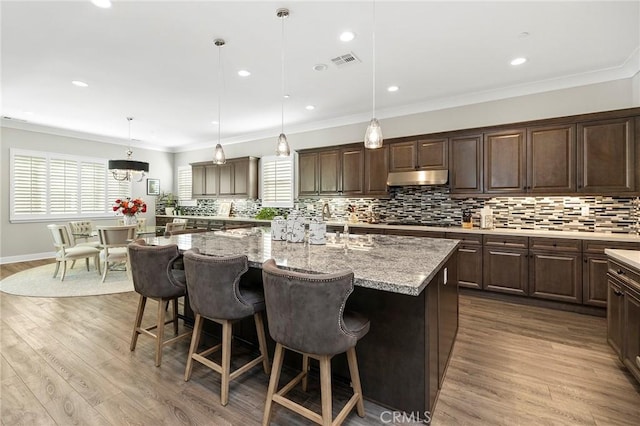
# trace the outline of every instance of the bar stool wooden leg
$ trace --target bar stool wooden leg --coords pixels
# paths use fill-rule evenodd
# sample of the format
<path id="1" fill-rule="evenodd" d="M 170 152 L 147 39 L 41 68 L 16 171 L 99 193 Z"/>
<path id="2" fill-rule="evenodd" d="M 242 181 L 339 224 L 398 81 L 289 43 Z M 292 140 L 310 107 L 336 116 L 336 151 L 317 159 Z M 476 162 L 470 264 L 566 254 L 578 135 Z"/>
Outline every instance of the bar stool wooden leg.
<path id="1" fill-rule="evenodd" d="M 364 417 L 365 415 L 363 400 L 363 396 L 362 392 L 358 366 L 356 354 L 355 347 L 353 347 L 347 350 L 347 357 L 351 379 L 353 391 L 359 395 L 358 401 L 356 405 L 357 413 L 360 417 Z"/>
<path id="2" fill-rule="evenodd" d="M 178 302 L 177 298 L 173 298 L 173 316 L 174 334 L 177 335 L 178 333 Z"/>
<path id="3" fill-rule="evenodd" d="M 193 364 L 193 354 L 196 353 L 198 348 L 202 326 L 204 322 L 203 318 L 200 314 L 196 314 L 195 321 L 192 333 L 192 338 L 189 351 L 185 372 L 184 380 L 187 381 L 189 380 L 192 372 Z"/>
<path id="4" fill-rule="evenodd" d="M 277 389 L 280 377 L 281 369 L 283 361 L 283 357 L 284 347 L 279 343 L 277 343 L 275 349 L 274 358 L 267 395 L 262 425 L 267 426 L 269 425 L 273 403 L 273 397 Z"/>
<path id="5" fill-rule="evenodd" d="M 269 362 L 268 353 L 266 344 L 266 340 L 263 321 L 261 312 L 257 312 L 259 313 L 254 314 L 254 317 L 259 345 L 260 352 L 263 358 L 262 362 L 264 371 L 267 374 L 269 374 L 271 370 L 271 366 Z"/>
<path id="6" fill-rule="evenodd" d="M 221 404 L 225 407 L 228 403 L 228 399 L 230 375 L 230 355 L 231 349 L 232 327 L 232 321 L 224 320 L 222 324 L 222 359 L 221 365 L 222 369 L 221 388 Z"/>
<path id="7" fill-rule="evenodd" d="M 323 426 L 331 426 L 332 422 L 332 403 L 331 380 L 331 357 L 327 355 L 324 355 L 319 358 L 320 364 L 321 397 L 322 409 L 322 421 Z"/>
<path id="8" fill-rule="evenodd" d="M 162 356 L 162 350 L 164 334 L 165 322 L 165 307 L 164 309 L 165 301 L 162 299 L 158 299 L 158 314 L 156 334 L 156 353 L 155 362 L 156 367 L 160 367 Z"/>
<path id="9" fill-rule="evenodd" d="M 307 390 L 308 380 L 309 362 L 309 358 L 307 354 L 303 354 L 302 369 L 302 370 L 305 374 L 302 380 L 302 389 L 305 393 Z"/>
<path id="10" fill-rule="evenodd" d="M 133 331 L 130 348 L 131 351 L 134 351 L 136 346 L 138 337 L 140 333 L 139 330 L 142 320 L 147 298 L 141 295 L 140 296 L 136 317 L 134 325 Z"/>

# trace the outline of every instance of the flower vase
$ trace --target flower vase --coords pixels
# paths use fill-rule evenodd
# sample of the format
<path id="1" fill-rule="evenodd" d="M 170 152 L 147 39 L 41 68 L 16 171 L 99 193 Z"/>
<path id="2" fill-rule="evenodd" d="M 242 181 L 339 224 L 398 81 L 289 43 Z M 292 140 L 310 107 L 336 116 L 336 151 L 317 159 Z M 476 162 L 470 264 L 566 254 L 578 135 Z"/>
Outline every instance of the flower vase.
<path id="1" fill-rule="evenodd" d="M 124 215 L 123 217 L 124 221 L 124 225 L 128 226 L 133 225 L 137 225 L 137 217 L 134 215 Z"/>

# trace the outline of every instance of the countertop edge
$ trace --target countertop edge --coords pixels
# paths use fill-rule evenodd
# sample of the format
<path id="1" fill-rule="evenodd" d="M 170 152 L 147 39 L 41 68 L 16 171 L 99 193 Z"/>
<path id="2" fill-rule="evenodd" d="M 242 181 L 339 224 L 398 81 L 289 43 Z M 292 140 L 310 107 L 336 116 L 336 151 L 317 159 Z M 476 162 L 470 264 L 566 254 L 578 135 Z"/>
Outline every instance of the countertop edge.
<path id="1" fill-rule="evenodd" d="M 605 249 L 605 254 L 610 257 L 632 268 L 634 268 L 640 271 L 640 251 L 631 250 L 613 249 Z"/>

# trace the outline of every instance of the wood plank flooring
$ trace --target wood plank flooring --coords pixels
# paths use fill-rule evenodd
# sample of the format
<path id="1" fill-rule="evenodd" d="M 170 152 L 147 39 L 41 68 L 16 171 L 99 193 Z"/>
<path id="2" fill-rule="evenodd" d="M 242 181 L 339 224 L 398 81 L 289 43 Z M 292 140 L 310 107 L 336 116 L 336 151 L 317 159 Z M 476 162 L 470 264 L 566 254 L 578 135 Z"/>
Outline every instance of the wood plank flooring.
<path id="1" fill-rule="evenodd" d="M 165 348 L 161 368 L 154 367 L 154 349 L 152 340 L 141 335 L 135 352 L 129 351 L 129 342 L 138 299 L 135 293 L 56 299 L 18 297 L 1 293 L 0 298 L 1 373 L 0 404 L 2 425 L 86 424 L 115 425 L 131 424 L 154 425 L 260 425 L 269 378 L 258 367 L 231 384 L 229 405 L 220 406 L 220 380 L 218 375 L 196 363 L 190 382 L 184 382 L 183 377 L 189 342 L 185 339 Z M 622 366 L 606 343 L 606 319 L 573 313 L 525 306 L 466 295 L 460 300 L 460 328 L 452 359 L 432 419 L 433 425 L 636 425 L 640 423 L 640 388 Z M 353 425 L 387 424 L 391 417 L 384 408 L 365 401 L 366 419 L 351 413 L 344 424 Z M 296 389 L 289 394 L 313 411 L 320 408 L 319 385 L 317 377 L 310 380 L 308 394 Z M 272 421 L 277 425 L 305 425 L 311 422 L 276 405 Z M 0 278 L 43 263 L 37 261 L 1 266 Z M 334 388 L 334 416 L 351 395 L 344 386 Z M 234 361 L 239 362 L 249 353 L 240 345 L 234 345 Z M 152 322 L 155 304 L 151 302 L 144 323 Z M 284 371 L 281 383 L 294 375 L 295 371 Z"/>

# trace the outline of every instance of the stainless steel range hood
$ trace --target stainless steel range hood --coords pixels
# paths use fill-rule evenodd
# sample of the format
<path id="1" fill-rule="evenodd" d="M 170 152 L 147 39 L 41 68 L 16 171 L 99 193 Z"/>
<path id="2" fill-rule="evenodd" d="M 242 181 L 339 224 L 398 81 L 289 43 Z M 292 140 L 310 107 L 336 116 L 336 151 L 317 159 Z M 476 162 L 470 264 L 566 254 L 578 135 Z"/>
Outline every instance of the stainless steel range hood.
<path id="1" fill-rule="evenodd" d="M 448 179 L 448 170 L 426 170 L 424 171 L 394 172 L 388 173 L 387 185 L 390 186 L 427 185 L 443 185 L 447 183 Z"/>

